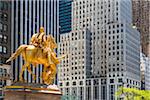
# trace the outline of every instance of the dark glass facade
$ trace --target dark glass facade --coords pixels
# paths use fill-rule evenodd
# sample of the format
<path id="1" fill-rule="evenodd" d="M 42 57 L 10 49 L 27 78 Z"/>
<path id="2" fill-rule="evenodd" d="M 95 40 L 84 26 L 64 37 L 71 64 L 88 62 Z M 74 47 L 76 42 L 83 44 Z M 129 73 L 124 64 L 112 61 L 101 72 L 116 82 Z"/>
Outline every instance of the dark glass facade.
<path id="1" fill-rule="evenodd" d="M 42 26 L 44 27 L 46 35 L 47 34 L 52 34 L 56 41 L 57 43 L 59 40 L 59 14 L 58 16 L 59 8 L 59 0 L 12 0 L 11 3 L 12 8 L 11 13 L 11 46 L 12 44 L 11 51 L 14 52 L 15 52 L 20 45 L 23 44 L 29 44 L 31 37 L 34 33 L 38 33 L 39 32 L 39 28 Z M 26 70 L 25 72 L 24 70 L 23 76 L 26 81 L 30 83 L 42 83 L 42 79 L 40 78 L 42 74 L 43 67 L 44 66 L 40 65 L 35 68 L 36 67 L 31 66 L 31 68 L 34 74 L 37 76 L 35 81 L 32 79 L 32 75 Z M 21 56 L 18 56 L 13 62 L 12 68 L 13 72 L 13 80 L 18 81 L 19 81 L 19 75 L 23 65 L 25 64 Z M 1 51 L 1 47 L 0 49 Z"/>
<path id="2" fill-rule="evenodd" d="M 72 14 L 71 16 L 72 4 L 72 0 L 60 0 L 59 3 L 59 26 L 60 34 L 70 32 L 71 30 L 71 18 Z"/>
<path id="3" fill-rule="evenodd" d="M 11 48 L 10 41 L 10 24 L 11 20 L 10 22 L 11 15 L 10 10 L 11 10 L 10 1 L 0 1 L 0 64 L 5 64 L 7 59 L 9 58 L 10 54 L 10 46 Z"/>

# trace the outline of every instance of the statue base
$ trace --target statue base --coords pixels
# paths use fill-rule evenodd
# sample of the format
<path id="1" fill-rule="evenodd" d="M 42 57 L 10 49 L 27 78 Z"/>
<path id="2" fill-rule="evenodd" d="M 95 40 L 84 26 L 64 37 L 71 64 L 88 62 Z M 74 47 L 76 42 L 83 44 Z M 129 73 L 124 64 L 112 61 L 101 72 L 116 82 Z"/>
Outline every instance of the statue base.
<path id="1" fill-rule="evenodd" d="M 57 89 L 53 88 L 53 85 L 48 87 L 49 88 L 41 87 L 37 87 L 25 85 L 21 86 L 21 85 L 16 86 L 18 85 L 14 85 L 12 86 L 6 86 L 5 89 L 4 93 L 5 93 L 4 99 L 7 100 L 61 100 L 62 93 L 61 93 L 59 89 Z"/>

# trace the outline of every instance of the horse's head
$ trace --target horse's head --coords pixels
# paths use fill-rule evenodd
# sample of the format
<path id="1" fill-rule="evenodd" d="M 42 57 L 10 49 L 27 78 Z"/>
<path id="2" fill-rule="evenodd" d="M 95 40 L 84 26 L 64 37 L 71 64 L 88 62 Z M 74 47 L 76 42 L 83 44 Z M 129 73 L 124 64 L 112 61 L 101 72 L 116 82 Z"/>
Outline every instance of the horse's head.
<path id="1" fill-rule="evenodd" d="M 53 48 L 57 48 L 57 42 L 56 44 L 55 40 L 52 35 L 48 35 L 47 38 L 47 42 L 50 43 L 51 47 Z"/>

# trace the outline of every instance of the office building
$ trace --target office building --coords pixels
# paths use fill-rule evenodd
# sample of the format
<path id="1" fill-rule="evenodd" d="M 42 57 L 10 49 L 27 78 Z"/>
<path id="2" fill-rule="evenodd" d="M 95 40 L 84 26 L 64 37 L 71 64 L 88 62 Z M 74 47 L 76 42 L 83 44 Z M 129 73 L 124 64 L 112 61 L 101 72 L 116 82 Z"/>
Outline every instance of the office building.
<path id="1" fill-rule="evenodd" d="M 132 27 L 132 4 L 131 0 L 96 0 L 74 0 L 72 4 L 73 8 L 72 9 L 72 31 L 77 31 L 86 28 L 91 31 L 91 67 L 91 72 L 90 76 L 85 80 L 89 80 L 91 81 L 90 85 L 85 85 L 87 86 L 91 86 L 90 88 L 86 88 L 85 92 L 83 92 L 83 96 L 87 98 L 82 98 L 82 100 L 97 100 L 111 100 L 117 100 L 117 98 L 115 98 L 115 93 L 120 86 L 124 85 L 124 86 L 140 88 L 140 34 L 137 30 Z M 98 78 L 98 82 L 102 82 L 97 85 L 98 86 L 99 86 L 98 90 L 94 91 L 90 89 L 94 89 L 92 85 L 91 84 L 94 79 Z M 64 89 L 68 88 L 70 91 L 71 86 L 69 87 L 66 86 L 62 88 Z M 60 49 L 64 52 L 66 50 L 64 49 Z M 98 93 L 99 96 L 93 96 Z M 68 62 L 75 61 L 73 60 L 69 60 Z M 64 71 L 64 75 L 68 73 Z M 87 92 L 90 95 L 86 95 Z M 86 49 L 90 49 L 90 48 L 85 48 L 86 51 Z M 62 64 L 61 67 L 63 67 Z"/>
<path id="2" fill-rule="evenodd" d="M 58 16 L 59 8 L 59 1 L 57 0 L 17 0 L 13 0 L 12 3 L 12 7 L 11 11 L 12 15 L 11 20 L 11 37 L 12 53 L 22 44 L 29 44 L 31 36 L 35 33 L 39 33 L 39 29 L 42 25 L 44 27 L 46 35 L 47 34 L 52 34 L 56 40 L 57 42 L 59 39 L 59 14 Z M 27 72 L 24 73 L 24 76 L 28 82 L 42 83 L 40 82 L 42 82 L 41 78 L 40 78 L 42 74 L 41 73 L 43 68 L 41 67 L 43 66 L 39 66 L 36 68 L 32 68 L 33 71 L 36 75 L 37 80 L 32 80 L 31 75 Z M 23 59 L 20 57 L 19 57 L 12 63 L 13 67 L 13 76 L 14 80 L 18 80 L 19 78 L 19 73 L 23 64 L 24 64 Z"/>
<path id="3" fill-rule="evenodd" d="M 59 3 L 59 26 L 60 34 L 65 33 L 67 33 L 71 31 L 71 25 L 72 13 L 71 15 L 72 11 L 71 12 L 72 8 L 72 0 L 60 0 Z"/>
<path id="4" fill-rule="evenodd" d="M 139 56 L 141 56 L 140 60 L 141 64 L 140 63 L 141 71 L 141 89 L 144 90 L 150 90 L 150 58 L 145 56 L 142 52 L 141 55 Z"/>
<path id="5" fill-rule="evenodd" d="M 11 20 L 11 6 L 10 1 L 0 1 L 0 64 L 4 64 L 6 61 L 10 56 L 10 52 L 11 52 L 10 50 L 11 46 L 10 39 L 11 31 L 10 33 L 11 29 L 10 31 L 11 27 L 10 28 Z"/>
<path id="6" fill-rule="evenodd" d="M 146 56 L 150 57 L 150 23 L 149 25 L 150 19 L 150 1 L 148 0 L 132 0 L 132 4 L 133 8 L 132 6 L 133 12 L 133 25 L 135 25 L 140 32 L 141 34 L 141 39 L 142 51 L 145 55 Z"/>
<path id="7" fill-rule="evenodd" d="M 108 0 L 100 1 L 94 0 L 96 1 L 90 1 L 86 0 L 80 1 L 75 0 L 73 3 L 73 13 L 72 28 L 75 30 L 81 29 L 84 27 L 91 29 L 92 35 L 92 68 L 92 72 L 94 76 L 107 77 L 107 96 L 106 96 L 108 100 L 113 100 L 114 98 L 114 94 L 118 87 L 119 86 L 125 83 L 126 84 L 130 85 L 130 87 L 140 87 L 140 62 L 139 64 L 140 58 L 140 35 L 138 31 L 137 30 L 132 28 L 132 4 L 130 0 L 113 0 L 115 1 Z"/>
<path id="8" fill-rule="evenodd" d="M 10 71 L 11 65 L 1 64 L 0 67 L 0 100 L 3 100 L 4 92 L 4 86 L 6 86 L 7 84 L 7 86 L 11 85 L 10 74 L 11 76 Z"/>
<path id="9" fill-rule="evenodd" d="M 80 96 L 80 99 L 85 98 L 85 95 L 82 93 L 85 93 L 86 80 L 89 76 L 90 78 L 91 62 L 91 58 L 90 54 L 91 52 L 90 48 L 91 36 L 90 36 L 91 34 L 89 30 L 83 29 L 84 30 L 80 30 L 72 31 L 68 33 L 62 34 L 60 35 L 59 52 L 60 55 L 64 54 L 68 54 L 67 55 L 64 60 L 63 59 L 61 63 L 58 67 L 58 82 L 60 87 L 65 94 L 70 94 L 78 96 Z M 90 49 L 87 49 L 88 48 Z"/>
<path id="10" fill-rule="evenodd" d="M 2 100 L 4 95 L 4 86 L 9 85 L 10 85 L 11 81 L 10 83 L 10 76 L 9 78 L 10 72 L 9 74 L 10 70 L 10 65 L 8 65 L 6 64 L 6 60 L 10 57 L 11 49 L 10 50 L 11 46 L 10 38 L 11 36 L 10 37 L 11 33 L 11 25 L 10 27 L 11 21 L 11 2 L 9 1 L 0 1 L 0 100 Z"/>

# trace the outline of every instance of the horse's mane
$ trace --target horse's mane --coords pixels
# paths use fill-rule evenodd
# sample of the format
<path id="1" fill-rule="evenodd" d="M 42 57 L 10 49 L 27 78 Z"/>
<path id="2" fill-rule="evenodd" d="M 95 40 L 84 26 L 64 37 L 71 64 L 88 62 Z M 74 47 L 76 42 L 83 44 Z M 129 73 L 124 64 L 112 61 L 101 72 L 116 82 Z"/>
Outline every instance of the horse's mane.
<path id="1" fill-rule="evenodd" d="M 47 35 L 47 38 L 51 40 L 48 41 L 54 45 L 54 48 L 57 48 L 57 42 L 56 44 L 55 40 L 52 35 Z"/>

